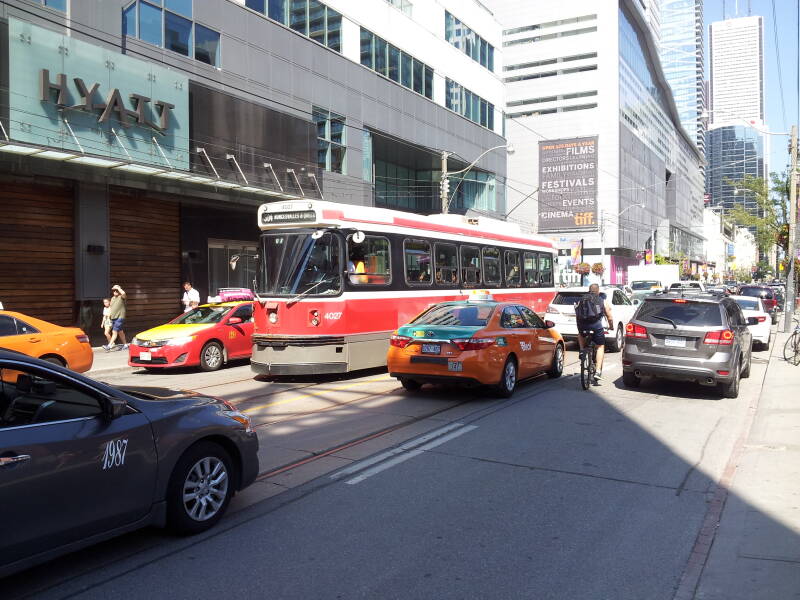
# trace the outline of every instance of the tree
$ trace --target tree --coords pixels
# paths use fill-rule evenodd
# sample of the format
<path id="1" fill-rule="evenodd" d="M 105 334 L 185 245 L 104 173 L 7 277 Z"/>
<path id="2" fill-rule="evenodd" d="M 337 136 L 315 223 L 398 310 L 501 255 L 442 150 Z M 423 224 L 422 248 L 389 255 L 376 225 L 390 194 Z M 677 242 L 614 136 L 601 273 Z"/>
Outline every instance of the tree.
<path id="1" fill-rule="evenodd" d="M 756 232 L 756 242 L 762 256 L 768 254 L 772 248 L 776 244 L 783 249 L 785 255 L 788 251 L 789 189 L 789 178 L 788 173 L 779 174 L 774 172 L 770 174 L 770 185 L 763 178 L 747 176 L 742 180 L 737 182 L 726 181 L 729 185 L 733 185 L 749 194 L 756 201 L 757 211 L 750 212 L 741 206 L 734 207 L 727 215 L 739 226 L 755 228 Z"/>

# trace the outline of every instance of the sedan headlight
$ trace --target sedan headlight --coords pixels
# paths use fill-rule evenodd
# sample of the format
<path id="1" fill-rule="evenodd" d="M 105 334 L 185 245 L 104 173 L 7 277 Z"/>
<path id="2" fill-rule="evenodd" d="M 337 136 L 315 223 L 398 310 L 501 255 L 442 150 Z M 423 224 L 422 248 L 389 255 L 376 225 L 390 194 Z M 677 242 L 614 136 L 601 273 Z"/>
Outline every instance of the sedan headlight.
<path id="1" fill-rule="evenodd" d="M 131 344 L 136 345 L 140 345 L 140 340 L 136 337 L 135 337 L 131 340 Z"/>
<path id="2" fill-rule="evenodd" d="M 233 405 L 226 401 L 222 401 L 228 410 L 223 411 L 224 415 L 243 425 L 247 434 L 253 431 L 250 418 L 249 416 L 237 410 Z"/>
<path id="3" fill-rule="evenodd" d="M 172 338 L 164 341 L 164 345 L 177 346 L 183 345 L 194 341 L 196 338 L 196 336 L 188 336 L 182 337 Z"/>

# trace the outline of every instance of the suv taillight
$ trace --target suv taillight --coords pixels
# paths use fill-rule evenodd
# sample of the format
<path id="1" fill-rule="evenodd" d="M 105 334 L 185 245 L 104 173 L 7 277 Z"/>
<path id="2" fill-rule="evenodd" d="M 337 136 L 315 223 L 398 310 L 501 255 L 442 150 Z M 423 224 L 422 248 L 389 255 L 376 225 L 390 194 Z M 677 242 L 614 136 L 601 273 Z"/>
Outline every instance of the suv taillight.
<path id="1" fill-rule="evenodd" d="M 390 336 L 390 345 L 396 347 L 401 348 L 405 348 L 412 340 L 412 338 L 405 336 L 395 335 Z"/>
<path id="2" fill-rule="evenodd" d="M 647 339 L 647 329 L 643 326 L 633 323 L 629 322 L 626 326 L 626 337 L 633 338 Z"/>
<path id="3" fill-rule="evenodd" d="M 464 339 L 453 339 L 450 341 L 462 351 L 473 350 L 479 350 L 487 348 L 495 343 L 495 338 L 468 338 Z"/>
<path id="4" fill-rule="evenodd" d="M 732 330 L 723 330 L 711 331 L 706 334 L 703 341 L 704 344 L 715 345 L 732 345 L 734 338 L 734 334 Z"/>
<path id="5" fill-rule="evenodd" d="M 548 313 L 554 313 L 559 314 L 560 312 L 553 304 L 549 304 L 546 309 L 547 314 Z"/>

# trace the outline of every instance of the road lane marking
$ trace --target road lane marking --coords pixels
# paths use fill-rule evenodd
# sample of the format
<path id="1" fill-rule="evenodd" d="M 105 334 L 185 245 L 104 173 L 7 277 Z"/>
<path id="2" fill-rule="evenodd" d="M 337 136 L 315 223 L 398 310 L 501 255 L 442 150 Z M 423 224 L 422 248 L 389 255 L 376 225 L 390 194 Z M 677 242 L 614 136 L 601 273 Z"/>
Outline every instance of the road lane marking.
<path id="1" fill-rule="evenodd" d="M 429 441 L 454 429 L 465 426 L 459 422 L 455 422 L 445 426 L 434 430 L 420 437 L 405 443 L 398 447 L 387 451 L 382 452 L 370 458 L 359 461 L 355 464 L 340 470 L 330 476 L 330 479 L 336 480 L 342 477 L 356 473 L 384 460 L 413 449 Z"/>
<path id="2" fill-rule="evenodd" d="M 317 397 L 337 391 L 372 383 L 385 381 L 389 381 L 391 378 L 387 376 L 381 378 L 359 381 L 329 389 L 316 392 L 311 392 L 285 399 L 257 405 L 243 410 L 242 412 L 247 413 L 260 410 L 264 408 L 285 404 L 312 397 Z"/>
<path id="3" fill-rule="evenodd" d="M 345 482 L 347 485 L 354 485 L 363 481 L 372 476 L 408 460 L 453 439 L 478 428 L 474 425 L 467 425 L 431 441 L 415 449 L 396 456 L 362 472 L 361 474 Z"/>

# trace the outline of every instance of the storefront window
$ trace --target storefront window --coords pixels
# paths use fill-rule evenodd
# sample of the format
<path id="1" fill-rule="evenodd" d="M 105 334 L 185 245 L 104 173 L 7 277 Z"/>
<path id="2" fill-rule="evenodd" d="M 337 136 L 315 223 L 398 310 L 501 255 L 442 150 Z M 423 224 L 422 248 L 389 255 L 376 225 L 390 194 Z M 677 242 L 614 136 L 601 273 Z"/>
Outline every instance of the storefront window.
<path id="1" fill-rule="evenodd" d="M 209 285 L 208 290 L 210 295 L 217 295 L 219 289 L 227 287 L 238 287 L 252 289 L 257 270 L 258 261 L 256 257 L 258 253 L 256 245 L 251 243 L 238 241 L 215 241 L 211 240 L 208 245 L 209 269 L 208 277 Z M 230 261 L 233 256 L 239 256 L 235 270 L 230 269 Z"/>

